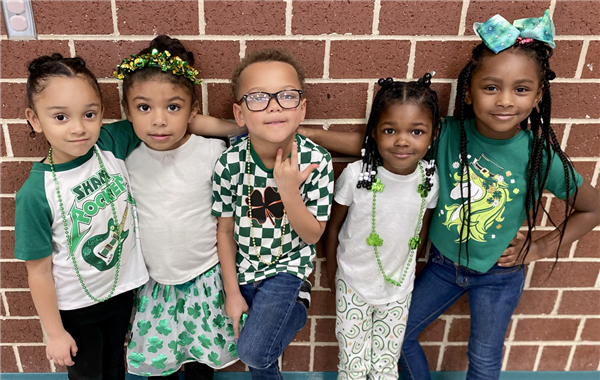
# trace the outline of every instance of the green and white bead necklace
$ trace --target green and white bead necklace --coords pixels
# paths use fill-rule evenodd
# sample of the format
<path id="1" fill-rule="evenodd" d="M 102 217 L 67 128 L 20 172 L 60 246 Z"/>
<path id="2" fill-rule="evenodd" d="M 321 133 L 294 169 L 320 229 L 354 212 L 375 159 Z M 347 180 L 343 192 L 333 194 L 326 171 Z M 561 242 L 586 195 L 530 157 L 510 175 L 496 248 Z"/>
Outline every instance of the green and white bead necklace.
<path id="1" fill-rule="evenodd" d="M 371 186 L 371 190 L 373 194 L 372 209 L 372 232 L 366 240 L 368 245 L 373 247 L 379 268 L 385 281 L 396 286 L 401 286 L 405 280 L 414 257 L 416 250 L 422 239 L 420 238 L 419 233 L 421 229 L 425 206 L 425 200 L 428 194 L 428 189 L 426 185 L 426 175 L 420 161 L 418 165 L 421 175 L 422 183 L 417 186 L 417 191 L 421 196 L 421 203 L 417 226 L 413 237 L 409 239 L 410 254 L 406 266 L 403 271 L 399 282 L 394 280 L 385 273 L 378 251 L 377 247 L 383 245 L 383 241 L 377 233 L 376 230 L 376 196 L 378 192 L 383 192 L 384 186 L 379 177 Z"/>
<path id="2" fill-rule="evenodd" d="M 48 157 L 54 184 L 58 199 L 66 237 L 70 256 L 78 279 L 84 291 L 89 298 L 96 302 L 103 302 L 111 298 L 116 288 L 118 280 L 120 268 L 121 252 L 122 247 L 117 238 L 117 258 L 115 277 L 112 287 L 108 295 L 104 298 L 98 299 L 91 294 L 84 282 L 79 270 L 73 250 L 71 236 L 69 232 L 66 215 L 59 186 L 54 167 L 52 155 L 52 149 L 50 147 Z M 105 168 L 104 164 L 95 145 L 94 148 L 94 152 L 98 160 L 102 172 L 108 179 L 109 175 Z M 113 199 L 111 199 L 110 204 L 115 222 L 118 221 Z M 120 239 L 120 230 L 118 233 Z"/>

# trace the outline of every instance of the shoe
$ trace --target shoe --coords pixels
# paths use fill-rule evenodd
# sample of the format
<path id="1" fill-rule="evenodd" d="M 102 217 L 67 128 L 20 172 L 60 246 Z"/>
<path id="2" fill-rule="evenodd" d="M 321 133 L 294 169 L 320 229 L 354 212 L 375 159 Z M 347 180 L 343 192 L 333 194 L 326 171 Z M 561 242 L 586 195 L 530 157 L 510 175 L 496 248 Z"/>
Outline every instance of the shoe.
<path id="1" fill-rule="evenodd" d="M 312 287 L 311 283 L 307 280 L 305 280 L 300 289 L 297 299 L 298 301 L 302 302 L 307 309 L 310 307 L 311 297 L 311 291 Z"/>

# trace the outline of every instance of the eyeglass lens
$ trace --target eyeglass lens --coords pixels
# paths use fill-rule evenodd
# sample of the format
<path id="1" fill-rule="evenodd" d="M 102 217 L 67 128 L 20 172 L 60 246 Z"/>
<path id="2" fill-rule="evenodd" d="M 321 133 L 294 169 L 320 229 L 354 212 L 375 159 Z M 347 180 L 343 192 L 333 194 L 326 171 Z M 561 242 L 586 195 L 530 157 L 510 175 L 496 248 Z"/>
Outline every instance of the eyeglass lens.
<path id="1" fill-rule="evenodd" d="M 272 94 L 263 92 L 259 92 L 247 94 L 246 99 L 248 109 L 252 111 L 261 111 L 267 108 L 271 97 L 275 97 L 280 106 L 285 109 L 295 108 L 299 106 L 301 96 L 299 91 L 285 90 Z"/>

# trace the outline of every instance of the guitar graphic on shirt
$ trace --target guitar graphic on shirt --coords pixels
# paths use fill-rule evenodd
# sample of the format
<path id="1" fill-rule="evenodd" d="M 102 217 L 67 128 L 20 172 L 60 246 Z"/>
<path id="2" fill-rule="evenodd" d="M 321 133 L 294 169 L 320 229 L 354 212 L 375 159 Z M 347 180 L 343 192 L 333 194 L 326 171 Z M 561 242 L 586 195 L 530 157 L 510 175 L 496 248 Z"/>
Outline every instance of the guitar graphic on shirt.
<path id="1" fill-rule="evenodd" d="M 85 262 L 93 266 L 100 271 L 105 271 L 115 266 L 120 256 L 117 252 L 121 253 L 122 245 L 129 234 L 129 230 L 123 231 L 124 224 L 127 218 L 129 205 L 127 203 L 120 225 L 116 225 L 114 219 L 110 218 L 107 225 L 107 231 L 106 233 L 93 236 L 86 241 L 82 247 L 82 256 Z"/>

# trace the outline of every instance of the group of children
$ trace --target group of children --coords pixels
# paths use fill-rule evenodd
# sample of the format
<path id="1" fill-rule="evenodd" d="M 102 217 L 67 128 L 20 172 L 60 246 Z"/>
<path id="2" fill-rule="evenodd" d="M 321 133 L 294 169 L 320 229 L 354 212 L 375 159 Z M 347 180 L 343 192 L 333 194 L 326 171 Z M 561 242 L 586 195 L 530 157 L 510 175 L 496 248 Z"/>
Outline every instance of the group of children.
<path id="1" fill-rule="evenodd" d="M 44 133 L 51 147 L 47 157 L 32 166 L 30 176 L 16 196 L 15 257 L 26 261 L 32 297 L 47 335 L 47 358 L 67 367 L 70 379 L 123 379 L 125 370 L 141 376 L 176 378 L 183 364 L 186 378 L 210 380 L 215 371 L 239 360 L 248 365 L 253 379 L 282 379 L 277 360 L 306 322 L 316 242 L 324 235 L 329 283 L 335 289 L 337 306 L 336 333 L 340 349 L 338 371 L 339 379 L 398 379 L 398 360 L 407 379 L 429 379 L 429 368 L 416 336 L 464 293 L 468 293 L 471 312 L 468 379 L 498 379 L 505 332 L 523 290 L 525 263 L 554 255 L 560 246 L 576 241 L 600 222 L 600 194 L 574 170 L 550 126 L 553 26 L 547 11 L 542 18 L 518 20 L 512 25 L 498 15 L 475 28 L 482 40 L 458 78 L 458 117 L 441 118 L 436 92 L 430 88 L 432 72 L 411 83 L 381 78 L 364 135 L 299 128 L 307 108 L 302 66 L 284 50 L 266 49 L 249 53 L 238 65 L 231 78 L 235 124 L 198 114 L 198 72 L 193 68 L 194 56 L 177 40 L 162 35 L 118 66 L 114 76 L 123 80 L 123 107 L 128 119 L 102 126 L 102 98 L 98 83 L 81 58 L 39 57 L 29 64 L 27 119 L 34 131 Z M 549 234 L 534 240 L 531 233 L 542 207 L 544 189 L 565 200 L 565 221 Z M 345 168 L 334 188 L 332 161 L 329 153 L 315 142 L 331 150 L 363 157 Z M 222 141 L 197 135 L 225 136 L 245 125 L 248 135 L 238 139 L 227 149 Z M 428 263 L 415 280 L 416 257 L 426 250 L 428 238 L 431 242 Z M 518 231 L 525 220 L 528 226 L 526 235 Z M 129 333 L 126 355 L 123 339 Z"/>

